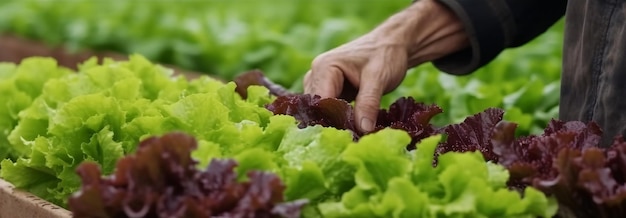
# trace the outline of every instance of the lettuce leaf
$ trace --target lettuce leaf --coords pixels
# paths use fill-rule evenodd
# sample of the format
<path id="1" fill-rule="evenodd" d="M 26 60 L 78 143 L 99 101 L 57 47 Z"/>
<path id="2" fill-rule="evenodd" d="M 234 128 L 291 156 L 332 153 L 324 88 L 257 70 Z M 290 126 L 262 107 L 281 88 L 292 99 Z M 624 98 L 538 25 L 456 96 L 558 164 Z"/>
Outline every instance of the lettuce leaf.
<path id="1" fill-rule="evenodd" d="M 545 134 L 514 139 L 515 124 L 509 123 L 502 123 L 498 125 L 493 141 L 494 151 L 501 156 L 501 163 L 508 168 L 512 175 L 510 185 L 517 188 L 534 187 L 557 199 L 559 204 L 559 217 L 620 217 L 625 215 L 626 198 L 624 169 L 626 169 L 626 144 L 621 136 L 617 136 L 611 146 L 607 148 L 601 148 L 599 144 L 602 133 L 598 125 L 592 122 L 587 124 L 576 121 L 565 122 L 553 120 L 543 133 Z"/>
<path id="2" fill-rule="evenodd" d="M 446 141 L 440 144 L 437 149 L 437 154 L 445 153 L 451 151 L 459 152 L 472 151 L 480 151 L 487 160 L 498 162 L 498 155 L 494 154 L 491 142 L 492 137 L 497 124 L 501 121 L 504 113 L 501 109 L 489 108 L 482 112 L 467 118 L 461 123 L 457 124 L 452 124 L 444 127 L 437 132 L 445 134 L 447 135 Z"/>
<path id="3" fill-rule="evenodd" d="M 26 155 L 29 151 L 28 146 L 10 146 L 8 139 L 11 131 L 20 122 L 19 112 L 27 108 L 32 104 L 34 99 L 41 94 L 44 83 L 51 79 L 60 77 L 71 73 L 68 69 L 58 67 L 56 61 L 50 58 L 32 58 L 22 61 L 21 65 L 16 65 L 8 63 L 0 63 L 0 96 L 4 96 L 0 108 L 0 160 L 8 158 L 15 160 L 20 157 Z"/>

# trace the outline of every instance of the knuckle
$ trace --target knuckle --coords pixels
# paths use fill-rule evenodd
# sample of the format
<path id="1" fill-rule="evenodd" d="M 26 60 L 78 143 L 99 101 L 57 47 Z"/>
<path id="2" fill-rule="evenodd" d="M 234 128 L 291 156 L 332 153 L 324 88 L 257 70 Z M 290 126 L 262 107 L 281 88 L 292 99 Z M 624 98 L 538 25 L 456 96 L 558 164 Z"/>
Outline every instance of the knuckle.
<path id="1" fill-rule="evenodd" d="M 370 93 L 365 93 L 360 95 L 360 99 L 358 100 L 362 100 L 364 102 L 374 102 L 378 101 L 378 98 L 374 95 Z"/>
<path id="2" fill-rule="evenodd" d="M 323 67 L 323 66 L 328 64 L 332 58 L 328 53 L 323 53 L 314 58 L 311 64 L 312 66 L 312 68 L 318 68 Z"/>
<path id="3" fill-rule="evenodd" d="M 341 66 L 345 65 L 347 61 L 348 63 L 349 61 L 351 59 L 334 50 L 332 50 L 321 54 L 315 57 L 311 62 L 312 68 L 316 69 L 337 68 L 342 68 Z"/>
<path id="4" fill-rule="evenodd" d="M 357 101 L 363 103 L 359 105 L 363 107 L 363 109 L 370 111 L 379 109 L 378 106 L 380 100 L 378 99 L 380 98 L 373 94 L 362 94 L 358 96 L 357 97 Z"/>

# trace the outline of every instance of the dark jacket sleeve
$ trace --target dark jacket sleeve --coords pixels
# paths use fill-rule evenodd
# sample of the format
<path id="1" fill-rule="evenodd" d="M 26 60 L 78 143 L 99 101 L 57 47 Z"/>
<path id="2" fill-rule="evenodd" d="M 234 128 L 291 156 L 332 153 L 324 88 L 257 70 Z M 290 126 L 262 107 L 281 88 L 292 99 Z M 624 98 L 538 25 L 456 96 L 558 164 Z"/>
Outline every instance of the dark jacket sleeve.
<path id="1" fill-rule="evenodd" d="M 470 47 L 439 59 L 432 62 L 438 69 L 451 74 L 468 74 L 493 60 L 503 49 L 522 45 L 544 32 L 564 15 L 566 7 L 567 0 L 437 0 L 447 6 L 460 18 L 469 37 Z"/>

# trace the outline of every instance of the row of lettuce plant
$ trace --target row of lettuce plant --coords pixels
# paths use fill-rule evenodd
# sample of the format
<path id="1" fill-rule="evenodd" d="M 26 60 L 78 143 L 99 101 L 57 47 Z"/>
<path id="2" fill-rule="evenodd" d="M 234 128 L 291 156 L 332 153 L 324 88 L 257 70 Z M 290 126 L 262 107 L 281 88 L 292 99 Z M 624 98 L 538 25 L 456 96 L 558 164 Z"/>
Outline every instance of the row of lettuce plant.
<path id="1" fill-rule="evenodd" d="M 234 82 L 225 83 L 206 77 L 190 81 L 182 77 L 172 77 L 172 71 L 153 64 L 141 56 L 131 56 L 129 61 L 116 62 L 107 60 L 100 64 L 94 59 L 84 63 L 76 73 L 57 66 L 53 59 L 31 58 L 18 65 L 0 64 L 0 91 L 7 99 L 0 111 L 3 139 L 0 150 L 11 152 L 4 154 L 0 170 L 0 176 L 17 187 L 81 214 L 92 212 L 101 215 L 134 217 L 144 215 L 246 215 L 297 217 L 432 217 L 452 216 L 507 217 L 512 216 L 535 217 L 551 217 L 558 211 L 555 199 L 530 186 L 512 190 L 507 185 L 510 175 L 506 168 L 479 152 L 440 152 L 442 143 L 449 143 L 450 135 L 422 119 L 403 130 L 394 127 L 407 118 L 395 112 L 388 112 L 388 127 L 367 135 L 343 128 L 301 125 L 301 116 L 281 115 L 273 113 L 284 97 L 270 95 L 275 92 L 261 86 L 247 86 L 245 99 L 241 97 Z M 434 116 L 438 110 L 436 106 L 424 107 L 408 98 L 402 98 L 390 110 L 411 108 L 411 117 Z M 327 114 L 349 114 L 350 105 L 340 101 L 332 102 Z M 335 119 L 349 123 L 349 118 L 338 116 L 321 119 L 318 124 Z M 423 136 L 418 142 L 413 138 L 415 134 Z M 411 143 L 418 149 L 406 149 Z M 316 101 L 321 99 L 309 96 L 309 100 Z"/>
<path id="2" fill-rule="evenodd" d="M 115 192 L 119 202 L 110 208 L 98 208 L 103 204 L 93 203 L 86 211 L 122 211 L 131 217 L 139 213 L 168 215 L 180 213 L 191 214 L 215 213 L 220 214 L 261 212 L 281 216 L 352 216 L 512 216 L 516 215 L 551 216 L 556 212 L 556 201 L 561 217 L 580 217 L 593 216 L 614 217 L 623 215 L 626 145 L 619 135 L 607 149 L 597 147 L 602 131 L 593 123 L 551 121 L 542 135 L 514 138 L 515 124 L 502 122 L 503 110 L 490 109 L 468 118 L 461 123 L 438 127 L 429 121 L 443 110 L 437 106 L 418 103 L 410 98 L 401 98 L 379 114 L 379 126 L 374 134 L 358 133 L 354 127 L 351 104 L 337 99 L 322 99 L 314 96 L 289 94 L 270 85 L 268 89 L 257 86 L 247 87 L 244 99 L 233 83 L 224 84 L 205 77 L 193 81 L 171 76 L 171 71 L 152 64 L 140 56 L 133 56 L 129 62 L 105 61 L 104 66 L 88 61 L 77 74 L 57 67 L 51 59 L 29 59 L 19 66 L 2 64 L 2 93 L 10 97 L 2 111 L 3 132 L 8 133 L 6 145 L 13 152 L 2 163 L 1 176 L 19 187 L 64 206 L 71 193 L 92 193 L 88 198 L 98 198 L 96 184 L 108 184 L 125 191 Z M 181 130 L 198 138 L 196 152 L 156 155 L 170 151 L 161 145 L 137 163 L 119 159 L 136 152 L 136 143 L 148 136 Z M 194 210 L 195 205 L 215 201 L 211 198 L 198 202 L 188 202 L 180 189 L 196 186 L 208 188 L 209 193 L 229 187 L 241 194 L 227 197 L 243 200 L 229 205 L 232 211 Z M 234 164 L 222 162 L 221 170 L 208 164 L 218 158 L 231 158 L 239 163 L 235 173 L 223 174 L 228 178 L 235 176 L 240 183 L 184 182 L 186 172 L 209 181 L 226 181 L 222 179 L 208 179 L 210 174 L 234 169 Z M 106 181 L 96 179 L 101 167 L 103 175 L 130 170 L 141 171 L 146 168 L 153 173 L 165 168 L 164 172 L 131 178 L 150 188 L 137 189 L 137 182 L 124 182 L 123 173 Z M 265 178 L 278 194 L 254 206 L 242 199 L 257 199 L 254 191 L 258 185 L 252 178 Z M 156 143 L 151 138 L 142 143 L 193 148 L 195 144 L 183 136 L 176 136 L 168 142 Z M 193 172 L 190 161 L 178 162 L 186 166 L 168 166 L 167 161 L 184 160 L 190 154 L 203 167 L 209 165 L 207 174 Z M 277 174 L 286 183 L 264 176 L 258 170 Z M 161 200 L 141 201 L 154 198 L 153 192 L 167 194 Z M 111 187 L 100 190 L 100 197 L 112 197 L 111 193 L 102 195 Z M 84 161 L 98 164 L 78 168 Z M 173 187 L 163 186 L 162 180 L 173 182 Z M 77 169 L 83 177 L 83 188 L 77 175 Z M 283 95 L 274 99 L 269 93 Z M 261 79 L 265 86 L 272 83 Z M 507 199 L 497 203 L 492 199 Z"/>

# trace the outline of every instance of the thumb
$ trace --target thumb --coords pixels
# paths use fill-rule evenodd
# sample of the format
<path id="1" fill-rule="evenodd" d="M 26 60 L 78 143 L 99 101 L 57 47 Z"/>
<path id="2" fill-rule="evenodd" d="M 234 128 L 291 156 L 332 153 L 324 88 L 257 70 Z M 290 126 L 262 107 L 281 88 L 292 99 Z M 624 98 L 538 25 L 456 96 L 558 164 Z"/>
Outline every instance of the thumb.
<path id="1" fill-rule="evenodd" d="M 370 132 L 374 130 L 380 106 L 380 100 L 383 93 L 383 89 L 379 80 L 374 77 L 366 78 L 362 76 L 359 89 L 359 93 L 357 95 L 355 105 L 355 120 L 359 129 L 363 133 Z M 365 76 L 369 74 L 364 73 Z"/>

